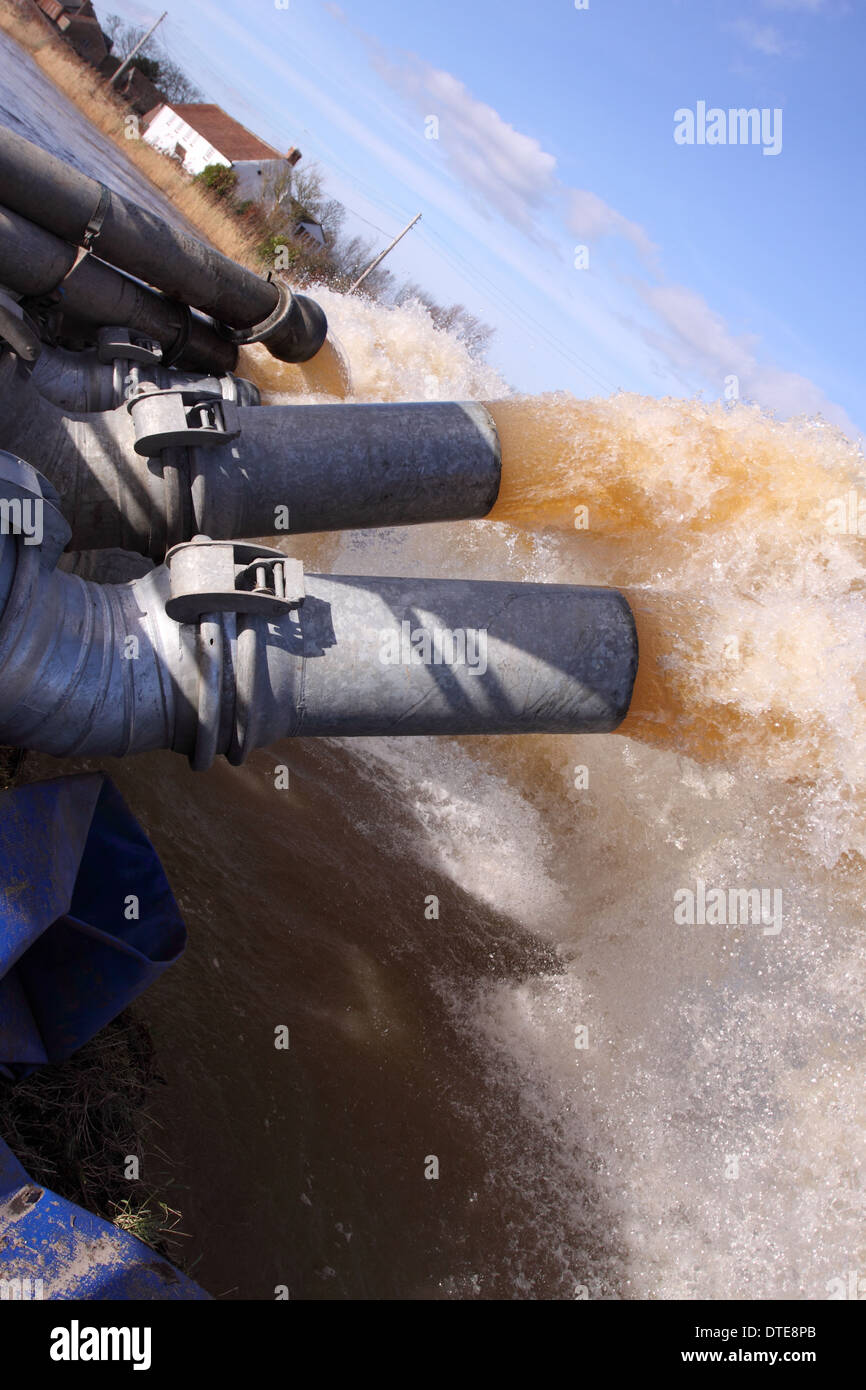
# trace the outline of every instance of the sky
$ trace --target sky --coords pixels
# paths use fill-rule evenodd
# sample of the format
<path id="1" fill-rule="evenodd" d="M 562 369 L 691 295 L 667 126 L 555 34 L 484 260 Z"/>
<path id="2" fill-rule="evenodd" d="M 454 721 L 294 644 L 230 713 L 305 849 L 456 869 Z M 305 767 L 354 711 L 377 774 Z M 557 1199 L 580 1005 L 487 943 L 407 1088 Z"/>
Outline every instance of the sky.
<path id="1" fill-rule="evenodd" d="M 496 328 L 488 359 L 518 391 L 569 390 L 582 397 L 625 389 L 650 395 L 753 400 L 785 417 L 819 413 L 858 439 L 866 426 L 863 274 L 866 0 L 349 0 L 96 0 L 97 15 L 150 23 L 168 6 L 162 41 L 206 95 L 279 150 L 295 145 L 324 172 L 327 191 L 348 207 L 347 226 L 381 249 L 419 211 L 423 218 L 385 262 L 399 280 L 418 282 L 441 302 L 459 301 Z M 747 132 L 732 113 L 742 109 L 764 114 Z"/>

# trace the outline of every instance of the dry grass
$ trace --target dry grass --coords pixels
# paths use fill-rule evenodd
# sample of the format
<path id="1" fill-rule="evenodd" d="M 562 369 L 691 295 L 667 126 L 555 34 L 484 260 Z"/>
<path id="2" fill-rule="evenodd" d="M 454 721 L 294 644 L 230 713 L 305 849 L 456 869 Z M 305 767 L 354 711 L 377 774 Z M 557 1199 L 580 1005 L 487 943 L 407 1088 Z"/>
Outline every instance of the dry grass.
<path id="1" fill-rule="evenodd" d="M 26 755 L 24 749 L 0 745 L 0 791 L 8 790 L 15 786 Z"/>
<path id="2" fill-rule="evenodd" d="M 163 1177 L 169 1161 L 154 1142 L 155 1123 L 147 1111 L 156 1086 L 161 1084 L 149 1030 L 129 1009 L 65 1062 L 38 1070 L 16 1082 L 0 1079 L 0 1134 L 36 1183 L 48 1188 L 134 1234 L 166 1256 L 177 1243 L 180 1214 L 155 1195 L 151 1184 L 125 1177 L 128 1156 L 138 1156 L 142 1173 L 159 1168 Z"/>
<path id="3" fill-rule="evenodd" d="M 76 55 L 29 0 L 0 0 L 0 28 L 18 42 L 56 86 L 104 136 L 111 140 L 131 163 L 159 189 L 208 241 L 223 253 L 257 271 L 261 270 L 261 261 L 256 251 L 256 238 L 247 234 L 237 220 L 186 175 L 175 161 L 155 150 L 141 139 L 126 138 L 131 109 L 108 88 L 104 78 Z"/>

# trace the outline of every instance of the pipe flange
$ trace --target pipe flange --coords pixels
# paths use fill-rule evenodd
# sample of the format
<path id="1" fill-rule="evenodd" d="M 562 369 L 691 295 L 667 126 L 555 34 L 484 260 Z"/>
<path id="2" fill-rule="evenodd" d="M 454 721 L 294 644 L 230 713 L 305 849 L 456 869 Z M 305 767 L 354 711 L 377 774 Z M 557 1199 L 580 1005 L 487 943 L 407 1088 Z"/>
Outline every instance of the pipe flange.
<path id="1" fill-rule="evenodd" d="M 320 306 L 306 296 L 294 294 L 284 281 L 272 282 L 278 293 L 278 304 L 268 317 L 248 330 L 229 330 L 228 335 L 231 341 L 240 347 L 260 343 L 267 347 L 272 356 L 290 363 L 306 362 L 316 355 L 327 337 L 327 319 Z"/>

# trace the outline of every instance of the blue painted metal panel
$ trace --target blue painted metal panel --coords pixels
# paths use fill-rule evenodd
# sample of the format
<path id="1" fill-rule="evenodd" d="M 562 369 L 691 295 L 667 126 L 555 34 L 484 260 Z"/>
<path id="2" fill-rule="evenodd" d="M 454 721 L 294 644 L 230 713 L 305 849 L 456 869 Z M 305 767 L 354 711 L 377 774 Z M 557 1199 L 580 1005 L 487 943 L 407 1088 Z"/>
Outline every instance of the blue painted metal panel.
<path id="1" fill-rule="evenodd" d="M 120 1012 L 182 954 L 186 938 L 184 923 L 155 851 L 108 778 L 96 773 L 36 783 L 0 795 L 0 1073 L 12 1081 L 52 1062 L 64 1061 Z M 209 1297 L 195 1284 L 140 1241 L 32 1181 L 0 1136 L 0 1297 L 34 1296 L 55 1299 L 203 1299 Z"/>
<path id="2" fill-rule="evenodd" d="M 65 1059 L 113 1018 L 181 955 L 186 939 L 184 924 L 156 853 L 110 780 L 102 774 L 87 774 L 28 785 L 0 795 L 0 1072 L 9 1077 L 25 1076 L 34 1066 Z"/>
<path id="3" fill-rule="evenodd" d="M 128 1234 L 48 1190 L 35 1185 L 5 1145 L 0 1140 L 0 1299 L 105 1300 L 208 1300 L 208 1294 L 150 1248 Z"/>

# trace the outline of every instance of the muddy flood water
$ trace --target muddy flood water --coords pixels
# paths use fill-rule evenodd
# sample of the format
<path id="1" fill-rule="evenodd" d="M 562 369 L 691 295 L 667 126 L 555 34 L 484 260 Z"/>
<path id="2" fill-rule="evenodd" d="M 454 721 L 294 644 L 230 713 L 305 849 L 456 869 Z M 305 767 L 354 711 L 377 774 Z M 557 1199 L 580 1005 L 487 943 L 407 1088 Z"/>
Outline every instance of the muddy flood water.
<path id="1" fill-rule="evenodd" d="M 623 585 L 634 602 L 646 658 L 630 722 L 618 736 L 294 741 L 197 775 L 175 754 L 102 761 L 158 850 L 189 927 L 189 952 L 141 1002 L 166 1080 L 154 1110 L 195 1277 L 215 1296 L 268 1300 L 284 1284 L 293 1298 L 826 1298 L 828 1282 L 864 1266 L 864 981 L 862 871 L 864 853 L 863 542 L 826 526 L 827 506 L 862 483 L 862 461 L 847 440 L 819 422 L 775 423 L 752 408 L 645 399 L 508 401 L 506 386 L 414 306 L 396 310 L 320 293 L 359 400 L 476 399 L 492 402 L 506 443 L 503 496 L 492 521 L 298 539 L 290 548 L 311 568 L 345 574 L 416 575 Z M 0 36 L 0 119 L 156 209 L 163 201 Z M 710 887 L 781 892 L 779 924 L 677 921 L 676 896 L 701 882 Z M 32 756 L 28 778 L 96 765 Z M 289 1027 L 290 1049 L 274 1049 L 277 1026 Z M 274 785 L 278 766 L 289 767 L 288 790 Z M 271 373 L 269 389 L 294 388 Z"/>

